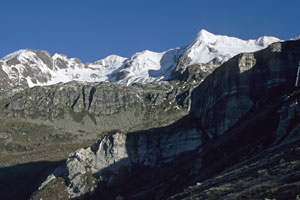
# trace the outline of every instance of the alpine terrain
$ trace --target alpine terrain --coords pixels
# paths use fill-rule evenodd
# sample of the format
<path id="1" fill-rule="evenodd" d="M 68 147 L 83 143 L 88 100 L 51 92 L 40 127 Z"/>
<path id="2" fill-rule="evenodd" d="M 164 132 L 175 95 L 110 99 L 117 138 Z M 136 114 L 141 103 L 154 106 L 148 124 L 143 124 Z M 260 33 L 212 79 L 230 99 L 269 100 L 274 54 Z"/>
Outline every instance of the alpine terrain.
<path id="1" fill-rule="evenodd" d="M 300 199 L 300 87 L 296 82 L 300 56 L 300 40 L 296 38 L 288 41 L 282 41 L 278 38 L 266 36 L 253 40 L 242 40 L 237 38 L 213 34 L 203 29 L 188 46 L 158 52 L 147 51 L 139 52 L 128 58 L 112 55 L 92 63 L 82 63 L 78 58 L 69 58 L 62 54 L 50 55 L 47 51 L 26 49 L 14 52 L 0 59 L 0 199 L 114 199 L 118 200 L 133 199 L 263 199 Z"/>

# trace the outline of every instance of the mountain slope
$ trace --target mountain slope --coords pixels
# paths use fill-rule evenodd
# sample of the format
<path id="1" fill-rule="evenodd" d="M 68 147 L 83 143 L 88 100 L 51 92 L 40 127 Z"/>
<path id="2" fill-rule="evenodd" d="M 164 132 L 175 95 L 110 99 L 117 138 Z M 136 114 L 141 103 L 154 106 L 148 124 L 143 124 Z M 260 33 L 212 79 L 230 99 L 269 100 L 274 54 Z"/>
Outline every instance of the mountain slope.
<path id="1" fill-rule="evenodd" d="M 66 164 L 54 172 L 40 188 L 34 199 L 43 198 L 53 194 L 48 192 L 58 185 L 60 189 L 55 191 L 64 192 L 71 197 L 76 197 L 80 196 L 85 199 L 113 199 L 117 198 L 132 199 L 166 199 L 171 196 L 175 199 L 189 198 L 212 199 L 221 198 L 228 194 L 228 199 L 262 199 L 275 197 L 281 199 L 288 197 L 295 198 L 299 189 L 299 148 L 300 138 L 299 131 L 300 101 L 299 88 L 294 87 L 298 64 L 300 57 L 300 40 L 272 44 L 266 49 L 252 53 L 243 53 L 234 57 L 222 65 L 204 80 L 192 93 L 191 99 L 192 103 L 190 114 L 169 126 L 137 132 L 126 133 L 116 132 L 101 137 L 99 141 L 91 147 L 80 149 L 68 157 Z M 232 181 L 234 177 L 242 183 Z M 259 186 L 250 185 L 248 181 Z M 268 171 L 268 167 L 275 166 Z M 284 193 L 279 190 L 285 188 Z M 245 164 L 245 168 L 240 168 Z"/>
<path id="2" fill-rule="evenodd" d="M 145 51 L 134 54 L 131 58 L 124 58 L 116 55 L 112 55 L 93 63 L 82 63 L 78 58 L 68 58 L 64 55 L 55 53 L 52 57 L 48 52 L 39 50 L 20 50 L 6 56 L 0 60 L 0 84 L 1 88 L 13 87 L 18 85 L 31 87 L 39 85 L 50 85 L 62 82 L 66 83 L 74 80 L 82 82 L 99 82 L 104 81 L 117 82 L 125 84 L 129 84 L 137 82 L 141 82 L 145 83 L 160 80 L 168 80 L 176 72 L 183 72 L 187 66 L 195 64 L 202 64 L 201 67 L 207 71 L 207 68 L 216 67 L 223 63 L 238 53 L 255 51 L 266 47 L 270 44 L 280 40 L 273 37 L 262 37 L 256 40 L 250 40 L 246 41 L 232 37 L 217 35 L 201 30 L 193 42 L 186 47 L 182 48 L 172 49 L 160 53 L 149 51 Z"/>

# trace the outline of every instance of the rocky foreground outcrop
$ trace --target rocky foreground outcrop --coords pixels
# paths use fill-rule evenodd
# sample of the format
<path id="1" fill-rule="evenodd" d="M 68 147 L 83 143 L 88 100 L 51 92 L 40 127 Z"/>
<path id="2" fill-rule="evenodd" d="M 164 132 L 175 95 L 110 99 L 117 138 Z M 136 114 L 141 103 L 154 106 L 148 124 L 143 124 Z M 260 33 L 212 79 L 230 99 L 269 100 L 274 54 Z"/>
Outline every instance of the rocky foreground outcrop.
<path id="1" fill-rule="evenodd" d="M 180 199 L 187 198 L 214 199 L 226 196 L 227 199 L 258 199 L 271 198 L 282 199 L 289 198 L 294 200 L 299 193 L 299 157 L 300 129 L 298 121 L 300 114 L 299 110 L 300 96 L 299 89 L 294 87 L 297 69 L 300 58 L 300 40 L 273 44 L 265 50 L 237 55 L 212 73 L 192 92 L 191 101 L 191 111 L 189 115 L 169 126 L 140 132 L 124 133 L 116 132 L 103 137 L 92 147 L 81 149 L 70 155 L 65 165 L 55 171 L 31 198 L 35 199 L 59 196 L 63 198 L 80 197 L 86 199 L 161 199 Z M 280 192 L 284 188 L 286 192 Z M 55 195 L 50 191 L 56 191 Z"/>
<path id="2" fill-rule="evenodd" d="M 170 162 L 177 156 L 184 152 L 195 150 L 201 143 L 200 135 L 194 130 L 182 132 L 174 134 L 160 134 L 148 135 L 148 133 L 143 133 L 127 134 L 118 132 L 110 135 L 103 136 L 96 144 L 91 147 L 79 150 L 74 153 L 70 154 L 66 162 L 66 168 L 60 168 L 55 171 L 54 174 L 48 177 L 39 190 L 47 190 L 47 187 L 62 178 L 66 181 L 66 190 L 68 193 L 70 198 L 78 197 L 93 191 L 97 188 L 97 184 L 102 184 L 113 185 L 118 180 L 118 176 L 127 171 L 140 166 L 149 167 L 158 167 Z"/>

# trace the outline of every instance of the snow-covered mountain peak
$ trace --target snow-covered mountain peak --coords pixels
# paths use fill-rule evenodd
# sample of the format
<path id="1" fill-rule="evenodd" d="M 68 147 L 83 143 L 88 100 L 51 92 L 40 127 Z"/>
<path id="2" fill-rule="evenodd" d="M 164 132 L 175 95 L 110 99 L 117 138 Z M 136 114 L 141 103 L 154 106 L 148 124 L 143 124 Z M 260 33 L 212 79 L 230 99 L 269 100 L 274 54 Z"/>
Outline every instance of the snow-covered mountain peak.
<path id="1" fill-rule="evenodd" d="M 148 59 L 150 60 L 158 56 L 162 56 L 160 55 L 164 53 L 165 52 L 161 52 L 161 53 L 148 50 L 143 50 L 145 51 L 138 52 L 131 56 L 132 57 L 128 60 L 137 60 Z"/>
<path id="2" fill-rule="evenodd" d="M 205 30 L 201 30 L 197 35 L 196 39 L 192 43 L 186 47 L 185 52 L 181 58 L 185 62 L 180 62 L 180 66 L 176 69 L 181 68 L 182 71 L 189 65 L 195 64 L 199 64 L 216 63 L 221 64 L 223 63 L 232 57 L 240 53 L 245 52 L 251 52 L 259 50 L 265 48 L 272 43 L 280 41 L 280 39 L 273 37 L 266 37 L 268 36 L 261 37 L 256 40 L 243 40 L 238 38 L 221 35 L 215 35 Z"/>
<path id="3" fill-rule="evenodd" d="M 203 44 L 215 46 L 216 45 L 229 46 L 233 46 L 240 45 L 241 43 L 245 43 L 247 42 L 240 39 L 234 37 L 230 37 L 225 35 L 216 35 L 207 31 L 203 29 L 198 33 L 196 39 L 190 44 L 193 46 L 195 46 Z"/>
<path id="4" fill-rule="evenodd" d="M 123 60 L 123 61 L 128 58 L 123 57 L 118 55 L 117 55 L 113 54 L 108 56 L 101 60 L 107 60 L 118 61 Z"/>
<path id="5" fill-rule="evenodd" d="M 26 85 L 30 87 L 38 85 L 49 85 L 61 82 L 68 82 L 74 80 L 84 82 L 94 82 L 109 81 L 127 84 L 138 82 L 149 82 L 161 80 L 168 80 L 173 73 L 181 72 L 185 70 L 187 66 L 194 64 L 200 64 L 201 69 L 210 71 L 237 54 L 244 52 L 253 52 L 264 48 L 274 42 L 281 41 L 277 38 L 271 37 L 261 37 L 256 40 L 244 40 L 223 35 L 216 35 L 203 29 L 198 33 L 196 37 L 190 44 L 183 48 L 172 49 L 161 52 L 156 52 L 148 50 L 136 53 L 128 59 L 117 55 L 111 55 L 92 63 L 83 63 L 77 58 L 69 58 L 65 55 L 56 53 L 52 56 L 46 51 L 38 50 L 22 49 L 6 56 L 0 60 L 0 71 L 4 77 L 0 81 L 0 86 L 7 86 Z"/>
<path id="6" fill-rule="evenodd" d="M 156 57 L 161 57 L 164 52 L 158 53 L 159 52 L 155 52 L 148 50 L 144 50 L 146 51 L 138 52 L 131 57 L 131 59 L 139 62 L 145 60 L 145 59 L 150 60 L 155 60 L 158 58 Z"/>
<path id="7" fill-rule="evenodd" d="M 31 74 L 28 72 L 33 70 L 36 72 L 40 70 L 42 68 L 46 69 L 52 66 L 52 62 L 51 55 L 46 51 L 40 50 L 22 49 L 5 56 L 2 60 L 6 65 L 2 67 L 4 71 L 8 74 L 20 73 Z M 19 78 L 20 76 L 16 74 L 13 76 L 15 79 L 15 76 Z M 11 70 L 10 67 L 14 67 Z"/>
<path id="8" fill-rule="evenodd" d="M 16 59 L 20 61 L 25 60 L 26 62 L 26 59 L 31 59 L 35 56 L 35 52 L 34 54 L 33 50 L 27 49 L 22 49 L 17 51 L 16 51 L 10 54 L 9 54 L 1 59 L 5 62 L 6 62 L 10 60 Z"/>
<path id="9" fill-rule="evenodd" d="M 224 35 L 216 35 L 207 31 L 207 30 L 202 29 L 197 35 L 196 39 L 190 44 L 195 45 L 197 45 L 205 43 L 205 44 L 213 46 L 226 46 L 237 47 L 235 46 L 244 47 L 253 46 L 258 45 L 256 46 L 266 47 L 272 43 L 280 41 L 278 38 L 269 36 L 262 36 L 255 40 L 251 39 L 247 40 L 243 40 L 235 37 L 231 37 Z"/>
<path id="10" fill-rule="evenodd" d="M 203 43 L 212 43 L 216 42 L 217 38 L 217 36 L 211 33 L 204 29 L 202 29 L 197 35 L 195 40 L 194 41 L 194 42 Z"/>
<path id="11" fill-rule="evenodd" d="M 176 67 L 178 59 L 177 58 L 181 49 L 171 49 L 167 51 L 161 52 L 155 52 L 148 50 L 143 51 L 135 54 L 129 59 L 127 59 L 121 69 L 117 73 L 115 81 L 122 83 L 130 84 L 136 82 L 150 82 L 160 80 L 165 80 L 169 78 L 172 72 Z"/>
<path id="12" fill-rule="evenodd" d="M 256 45 L 260 46 L 265 48 L 266 47 L 275 42 L 281 41 L 281 40 L 275 37 L 267 36 L 262 36 L 264 37 L 259 37 L 255 42 Z"/>
<path id="13" fill-rule="evenodd" d="M 104 67 L 114 69 L 120 68 L 123 64 L 124 62 L 127 58 L 116 55 L 112 54 L 114 55 L 110 55 L 91 64 L 91 65 L 101 67 L 99 66 Z"/>
<path id="14" fill-rule="evenodd" d="M 53 60 L 61 59 L 62 60 L 68 60 L 68 57 L 67 56 L 63 54 L 55 53 L 52 57 Z"/>
<path id="15" fill-rule="evenodd" d="M 24 49 L 20 49 L 22 50 L 19 50 L 9 54 L 2 58 L 3 61 L 6 61 L 14 58 L 18 58 L 21 54 L 25 53 L 27 51 Z"/>
<path id="16" fill-rule="evenodd" d="M 291 40 L 296 40 L 300 39 L 300 35 L 299 35 L 295 37 L 290 39 Z"/>

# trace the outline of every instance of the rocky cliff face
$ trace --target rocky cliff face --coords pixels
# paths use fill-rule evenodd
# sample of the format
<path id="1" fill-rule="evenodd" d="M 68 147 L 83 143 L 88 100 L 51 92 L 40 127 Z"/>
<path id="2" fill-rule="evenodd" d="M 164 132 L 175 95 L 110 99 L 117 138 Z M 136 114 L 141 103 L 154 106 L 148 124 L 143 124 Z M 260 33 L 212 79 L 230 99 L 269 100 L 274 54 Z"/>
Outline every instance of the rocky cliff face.
<path id="1" fill-rule="evenodd" d="M 194 166 L 203 165 L 197 172 L 197 178 L 191 177 L 189 182 L 183 188 L 181 192 L 169 198 L 173 200 L 178 199 L 216 199 L 220 198 L 231 199 L 295 199 L 299 198 L 300 191 L 299 187 L 300 181 L 300 175 L 299 171 L 300 163 L 299 157 L 300 153 L 300 127 L 298 121 L 300 113 L 299 110 L 299 101 L 300 103 L 299 88 L 287 95 L 278 100 L 270 96 L 275 102 L 268 104 L 268 108 L 260 109 L 259 113 L 254 117 L 250 117 L 227 133 L 228 137 L 220 136 L 212 147 L 206 146 L 206 152 L 202 151 L 197 153 L 201 159 L 195 162 Z M 219 163 L 213 164 L 212 155 Z M 229 149 L 229 145 L 235 147 Z"/>
<path id="2" fill-rule="evenodd" d="M 70 154 L 66 162 L 66 169 L 59 169 L 52 175 L 48 177 L 39 190 L 46 191 L 51 184 L 58 181 L 60 178 L 64 178 L 66 184 L 65 188 L 68 193 L 69 198 L 79 197 L 94 191 L 97 187 L 98 184 L 114 185 L 117 181 L 119 176 L 127 170 L 133 170 L 133 169 L 141 166 L 148 167 L 158 167 L 164 164 L 169 163 L 178 155 L 182 154 L 184 152 L 195 150 L 201 143 L 200 137 L 196 130 L 191 130 L 184 132 L 178 132 L 175 134 L 158 134 L 150 135 L 147 133 L 140 133 L 128 134 L 117 132 L 113 134 L 101 137 L 97 143 L 91 147 L 79 150 L 72 154 Z"/>
<path id="3" fill-rule="evenodd" d="M 59 183 L 59 188 L 65 188 L 59 191 L 70 197 L 80 196 L 85 198 L 96 199 L 100 197 L 107 199 L 121 198 L 128 199 L 164 199 L 182 191 L 190 185 L 195 185 L 184 192 L 172 197 L 172 199 L 192 198 L 213 199 L 230 194 L 228 198 L 238 199 L 243 197 L 252 198 L 281 198 L 289 196 L 295 199 L 298 191 L 299 179 L 292 176 L 298 177 L 299 160 L 298 155 L 299 136 L 298 111 L 299 91 L 294 86 L 298 64 L 300 57 L 300 40 L 273 44 L 264 50 L 253 53 L 244 53 L 236 56 L 217 69 L 210 75 L 192 92 L 191 101 L 191 111 L 188 116 L 169 126 L 141 132 L 125 133 L 116 133 L 102 137 L 97 144 L 92 147 L 81 149 L 70 155 L 66 163 L 66 167 L 62 167 L 59 172 L 53 173 L 32 198 L 38 198 L 47 197 L 51 188 Z M 277 180 L 280 179 L 280 185 L 285 185 L 286 192 L 282 194 Z M 262 183 L 262 187 L 249 187 L 247 180 L 256 185 Z M 263 175 L 261 179 L 254 178 L 256 172 Z M 229 169 L 216 178 L 208 179 L 223 171 Z M 246 182 L 242 184 L 229 181 L 233 179 Z M 266 173 L 267 168 L 272 164 L 276 166 Z M 282 166 L 288 166 L 287 171 L 283 170 Z M 269 179 L 271 174 L 280 173 Z M 268 152 L 273 152 L 274 156 L 270 157 Z M 280 155 L 284 155 L 284 160 L 279 159 Z M 274 190 L 270 190 L 273 186 L 277 182 Z M 266 187 L 267 193 L 261 190 Z M 245 169 L 240 167 L 245 164 Z M 213 188 L 216 184 L 220 185 Z"/>
<path id="4" fill-rule="evenodd" d="M 168 125 L 177 120 L 188 113 L 190 101 L 189 102 L 190 91 L 194 84 L 186 85 L 178 81 L 170 83 L 164 82 L 148 84 L 149 85 L 139 84 L 135 84 L 131 86 L 127 86 L 111 83 L 104 83 L 84 84 L 75 82 L 48 87 L 37 87 L 21 91 L 8 98 L 2 98 L 1 117 L 11 117 L 48 124 L 71 131 L 75 131 L 79 129 L 83 129 L 89 132 L 93 131 L 98 133 L 120 129 L 124 131 L 135 130 L 140 130 Z"/>
<path id="5" fill-rule="evenodd" d="M 292 41 L 283 43 L 275 43 L 271 45 L 267 49 L 253 53 L 244 53 L 236 56 L 218 69 L 201 84 L 193 93 L 192 113 L 199 119 L 199 125 L 203 133 L 209 137 L 213 137 L 224 133 L 231 126 L 244 116 L 261 97 L 272 88 L 276 88 L 280 90 L 294 87 L 299 58 L 299 41 L 296 42 Z"/>

